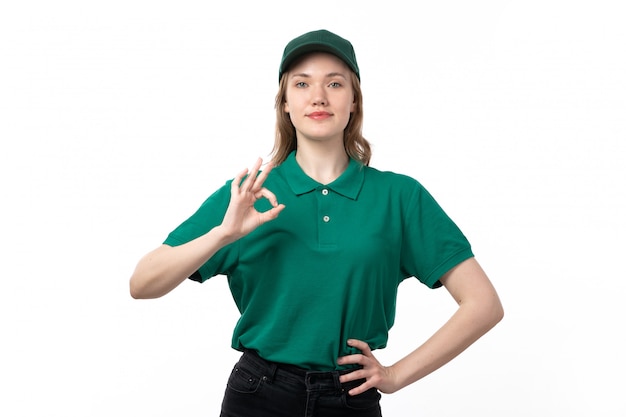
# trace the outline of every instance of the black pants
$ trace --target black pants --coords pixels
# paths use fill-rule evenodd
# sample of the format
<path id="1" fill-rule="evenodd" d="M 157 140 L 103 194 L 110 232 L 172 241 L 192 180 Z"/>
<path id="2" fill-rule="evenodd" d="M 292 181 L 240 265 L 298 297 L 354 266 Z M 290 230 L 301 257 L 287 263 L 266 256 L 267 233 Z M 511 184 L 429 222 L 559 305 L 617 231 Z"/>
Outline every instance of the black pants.
<path id="1" fill-rule="evenodd" d="M 381 417 L 380 400 L 381 394 L 374 388 L 356 396 L 350 396 L 347 392 L 365 381 L 360 380 L 342 384 L 338 381 L 340 375 L 350 372 L 350 370 L 325 372 L 309 371 L 297 367 L 265 361 L 252 351 L 245 351 L 233 370 L 228 382 L 222 406 L 220 417 Z"/>

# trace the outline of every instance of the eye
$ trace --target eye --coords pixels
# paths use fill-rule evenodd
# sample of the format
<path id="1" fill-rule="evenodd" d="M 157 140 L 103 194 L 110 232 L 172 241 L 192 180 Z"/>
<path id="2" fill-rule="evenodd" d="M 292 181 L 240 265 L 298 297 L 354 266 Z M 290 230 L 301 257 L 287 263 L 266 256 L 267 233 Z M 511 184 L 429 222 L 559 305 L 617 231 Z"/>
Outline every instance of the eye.
<path id="1" fill-rule="evenodd" d="M 328 85 L 333 88 L 338 88 L 342 86 L 343 85 L 339 82 L 338 82 L 334 81 L 336 82 L 332 82 Z"/>
<path id="2" fill-rule="evenodd" d="M 298 88 L 303 88 L 307 86 L 307 83 L 306 83 L 302 81 L 298 81 L 300 82 L 296 82 L 295 85 Z"/>

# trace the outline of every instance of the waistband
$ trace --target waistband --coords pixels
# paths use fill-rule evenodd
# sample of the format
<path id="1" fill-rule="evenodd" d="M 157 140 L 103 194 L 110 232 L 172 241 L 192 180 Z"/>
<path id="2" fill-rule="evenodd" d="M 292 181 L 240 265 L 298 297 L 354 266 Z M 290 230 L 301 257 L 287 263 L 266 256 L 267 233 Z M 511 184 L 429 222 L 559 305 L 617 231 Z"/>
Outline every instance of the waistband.
<path id="1" fill-rule="evenodd" d="M 243 353 L 242 360 L 251 364 L 258 369 L 263 370 L 269 379 L 273 379 L 277 375 L 287 376 L 293 379 L 301 380 L 308 388 L 321 385 L 326 386 L 331 385 L 340 390 L 344 384 L 339 384 L 339 376 L 352 372 L 358 368 L 330 371 L 320 371 L 310 370 L 293 365 L 268 361 L 259 356 L 256 351 L 244 348 Z"/>

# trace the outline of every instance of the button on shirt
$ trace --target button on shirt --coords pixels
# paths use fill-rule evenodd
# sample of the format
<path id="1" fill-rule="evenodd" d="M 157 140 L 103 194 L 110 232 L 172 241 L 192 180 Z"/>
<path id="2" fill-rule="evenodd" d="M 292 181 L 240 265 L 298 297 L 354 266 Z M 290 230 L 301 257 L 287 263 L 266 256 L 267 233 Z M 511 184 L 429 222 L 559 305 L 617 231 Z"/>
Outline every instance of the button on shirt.
<path id="1" fill-rule="evenodd" d="M 469 241 L 419 182 L 405 175 L 380 171 L 351 160 L 343 174 L 330 184 L 321 184 L 306 175 L 298 165 L 294 151 L 283 163 L 272 170 L 265 182 L 265 187 L 272 191 L 285 208 L 276 219 L 262 225 L 245 237 L 221 249 L 190 278 L 202 282 L 216 275 L 226 275 L 233 298 L 241 314 L 233 333 L 232 347 L 255 349 L 265 359 L 317 370 L 338 370 L 337 357 L 356 352 L 345 343 L 350 338 L 365 340 L 373 350 L 386 346 L 389 330 L 394 322 L 397 287 L 405 278 L 414 277 L 430 288 L 440 286 L 439 278 L 455 265 L 473 256 Z M 194 214 L 171 233 L 163 243 L 174 246 L 195 239 L 220 223 L 230 200 L 230 181 L 210 196 Z M 262 198 L 255 206 L 260 211 L 268 210 L 271 204 Z"/>

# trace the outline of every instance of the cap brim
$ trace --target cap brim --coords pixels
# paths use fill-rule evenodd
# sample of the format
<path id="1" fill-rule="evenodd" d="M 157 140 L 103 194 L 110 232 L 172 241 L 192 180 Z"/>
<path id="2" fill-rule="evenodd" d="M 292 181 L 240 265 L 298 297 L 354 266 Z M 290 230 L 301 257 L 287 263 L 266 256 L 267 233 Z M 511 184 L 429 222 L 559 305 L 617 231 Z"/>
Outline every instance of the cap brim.
<path id="1" fill-rule="evenodd" d="M 280 76 L 287 71 L 290 66 L 300 58 L 308 53 L 321 52 L 329 53 L 336 56 L 342 60 L 353 72 L 358 73 L 358 70 L 350 63 L 350 59 L 340 52 L 337 48 L 321 43 L 315 42 L 305 44 L 301 45 L 288 53 L 288 54 L 283 60 L 280 70 Z"/>

